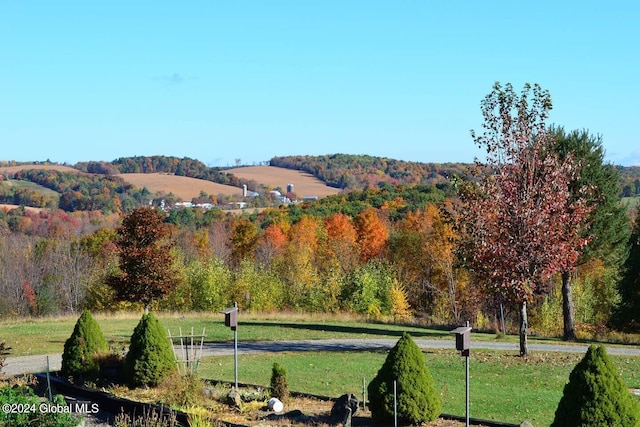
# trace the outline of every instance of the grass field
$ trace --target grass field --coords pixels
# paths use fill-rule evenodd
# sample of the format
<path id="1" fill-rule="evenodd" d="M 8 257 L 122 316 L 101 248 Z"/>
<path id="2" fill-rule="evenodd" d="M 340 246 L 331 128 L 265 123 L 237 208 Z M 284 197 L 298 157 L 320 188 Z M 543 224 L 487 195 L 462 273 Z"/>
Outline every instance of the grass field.
<path id="1" fill-rule="evenodd" d="M 437 329 L 420 326 L 385 323 L 373 323 L 349 316 L 307 315 L 286 314 L 264 315 L 242 313 L 240 320 L 239 336 L 242 341 L 263 341 L 348 338 L 358 339 L 367 338 L 399 338 L 405 330 L 417 339 L 438 339 L 453 340 L 448 329 Z M 12 320 L 0 320 L 0 340 L 5 341 L 12 349 L 11 356 L 18 356 L 40 354 L 61 353 L 65 341 L 72 333 L 77 317 L 72 315 L 62 317 L 35 318 Z M 216 313 L 186 313 L 182 314 L 162 313 L 155 313 L 164 327 L 176 335 L 181 327 L 184 333 L 192 329 L 199 335 L 205 328 L 206 342 L 229 342 L 233 340 L 233 336 L 229 329 L 224 326 L 224 315 Z M 117 346 L 127 343 L 141 315 L 140 313 L 120 313 L 116 314 L 93 314 L 109 342 Z M 498 338 L 492 333 L 472 332 L 472 341 L 490 341 L 497 340 L 516 343 L 519 339 L 515 334 Z M 542 343 L 565 344 L 556 338 L 530 336 L 529 343 Z M 637 336 L 627 336 L 629 342 L 637 342 Z"/>
<path id="2" fill-rule="evenodd" d="M 470 360 L 470 412 L 472 417 L 514 423 L 528 420 L 536 426 L 550 425 L 570 372 L 583 355 L 577 354 L 533 353 L 528 361 L 509 353 L 492 351 L 473 351 Z M 366 385 L 374 377 L 386 358 L 386 352 L 348 352 L 344 353 L 287 353 L 239 356 L 238 367 L 239 382 L 269 386 L 272 363 L 277 362 L 286 369 L 289 386 L 291 390 L 336 397 L 349 392 L 362 398 L 363 377 Z M 425 353 L 426 362 L 444 401 L 443 413 L 463 416 L 465 409 L 465 362 L 457 353 L 449 350 L 430 350 Z M 233 357 L 205 357 L 200 364 L 199 374 L 204 378 L 228 381 L 234 381 Z M 611 357 L 629 387 L 640 388 L 640 357 Z"/>
<path id="3" fill-rule="evenodd" d="M 622 198 L 622 202 L 623 206 L 625 206 L 627 210 L 638 209 L 640 206 L 640 197 L 636 196 L 637 197 L 628 197 Z"/>
<path id="4" fill-rule="evenodd" d="M 299 317 L 291 316 L 254 317 L 250 316 L 241 318 L 239 333 L 242 340 L 253 341 L 348 338 L 387 338 L 400 337 L 404 330 L 418 338 L 438 338 L 451 339 L 448 331 L 390 324 L 367 323 L 353 319 Z M 11 356 L 54 353 L 62 352 L 65 340 L 72 334 L 77 317 L 57 317 L 38 319 L 10 320 L 0 321 L 0 339 L 6 342 L 12 349 Z M 198 335 L 205 328 L 206 342 L 224 342 L 233 340 L 233 335 L 228 328 L 224 326 L 224 316 L 220 314 L 194 314 L 178 315 L 157 313 L 162 325 L 176 335 L 181 327 L 183 332 L 194 330 Z M 94 316 L 108 340 L 118 346 L 128 341 L 140 317 L 139 314 L 127 313 L 115 315 L 102 315 L 98 314 Z M 492 334 L 476 334 L 479 340 L 481 336 L 486 335 L 483 339 L 492 339 Z"/>

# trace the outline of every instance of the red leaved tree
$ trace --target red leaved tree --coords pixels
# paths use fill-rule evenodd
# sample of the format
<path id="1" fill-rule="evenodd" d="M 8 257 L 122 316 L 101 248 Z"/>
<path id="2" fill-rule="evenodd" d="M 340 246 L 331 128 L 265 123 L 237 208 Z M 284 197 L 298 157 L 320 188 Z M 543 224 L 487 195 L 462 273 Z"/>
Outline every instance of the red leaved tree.
<path id="1" fill-rule="evenodd" d="M 552 275 L 572 267 L 579 256 L 581 248 L 587 243 L 582 232 L 588 213 L 583 198 L 572 196 L 569 186 L 577 169 L 570 155 L 561 159 L 553 148 L 554 140 L 548 132 L 545 121 L 552 106 L 550 94 L 539 86 L 526 84 L 520 95 L 516 94 L 510 84 L 503 86 L 496 82 L 492 91 L 482 102 L 481 107 L 484 118 L 484 131 L 480 136 L 472 131 L 472 136 L 477 145 L 487 149 L 487 163 L 477 163 L 478 179 L 475 183 L 464 187 L 465 216 L 470 245 L 470 260 L 475 274 L 492 290 L 518 305 L 520 314 L 520 355 L 527 356 L 527 306 L 536 291 L 540 291 Z"/>
<path id="2" fill-rule="evenodd" d="M 116 242 L 119 258 L 119 272 L 108 276 L 106 281 L 116 292 L 116 298 L 121 301 L 139 302 L 144 305 L 145 313 L 148 313 L 148 308 L 151 303 L 171 292 L 180 281 L 180 277 L 175 267 L 171 249 L 173 245 L 169 238 L 171 234 L 171 224 L 164 223 L 162 215 L 156 210 L 147 207 L 143 207 L 134 210 L 123 219 L 122 225 L 117 231 L 117 238 Z"/>

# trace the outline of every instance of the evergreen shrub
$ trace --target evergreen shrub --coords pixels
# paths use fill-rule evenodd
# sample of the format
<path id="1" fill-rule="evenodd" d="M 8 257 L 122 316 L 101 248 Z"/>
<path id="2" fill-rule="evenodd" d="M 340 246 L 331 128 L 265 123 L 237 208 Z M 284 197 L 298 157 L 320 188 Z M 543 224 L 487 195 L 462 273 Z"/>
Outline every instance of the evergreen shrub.
<path id="1" fill-rule="evenodd" d="M 75 325 L 73 333 L 65 343 L 62 358 L 61 374 L 65 377 L 70 377 L 80 381 L 82 380 L 93 379 L 98 375 L 100 368 L 96 357 L 97 353 L 108 351 L 108 345 L 106 339 L 99 326 L 88 310 L 84 310 Z"/>
<path id="2" fill-rule="evenodd" d="M 125 358 L 123 369 L 123 376 L 131 387 L 144 386 L 156 386 L 165 376 L 174 371 L 176 366 L 172 346 L 166 333 L 155 316 L 150 313 L 142 316 L 132 335 L 129 350 Z"/>
<path id="3" fill-rule="evenodd" d="M 372 419 L 382 423 L 388 423 L 392 421 L 394 416 L 394 394 L 393 383 L 396 379 L 397 405 L 398 422 L 405 424 L 417 424 L 435 420 L 441 412 L 442 402 L 435 388 L 432 376 L 426 364 L 424 355 L 406 331 L 390 351 L 384 363 L 373 380 L 368 384 L 368 390 Z"/>
<path id="4" fill-rule="evenodd" d="M 563 395 L 557 408 L 552 426 L 558 427 L 587 426 L 640 426 L 640 405 L 631 395 L 615 367 L 608 357 L 605 348 L 601 345 L 597 346 L 591 345 L 584 357 L 574 368 L 569 377 L 569 382 L 565 385 Z"/>
<path id="5" fill-rule="evenodd" d="M 277 363 L 273 363 L 272 372 L 270 383 L 271 389 L 271 396 L 277 398 L 282 402 L 286 402 L 289 396 L 289 392 L 286 375 L 286 371 L 284 367 Z"/>

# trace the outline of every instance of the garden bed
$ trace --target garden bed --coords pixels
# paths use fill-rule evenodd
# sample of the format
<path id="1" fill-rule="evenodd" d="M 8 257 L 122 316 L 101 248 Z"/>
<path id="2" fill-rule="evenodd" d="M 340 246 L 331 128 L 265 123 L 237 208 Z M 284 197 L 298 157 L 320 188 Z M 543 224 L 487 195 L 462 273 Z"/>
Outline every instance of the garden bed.
<path id="1" fill-rule="evenodd" d="M 283 412 L 278 414 L 268 411 L 263 402 L 256 402 L 243 406 L 242 410 L 226 405 L 220 405 L 215 411 L 215 418 L 219 426 L 238 427 L 247 426 L 251 427 L 302 426 L 308 425 L 322 427 L 333 426 L 337 423 L 330 418 L 331 408 L 336 400 L 325 396 L 316 396 L 303 393 L 292 393 L 291 399 L 286 402 Z M 172 410 L 164 406 L 129 398 L 118 397 L 108 392 L 87 387 L 76 385 L 52 375 L 50 379 L 52 388 L 58 392 L 67 395 L 97 403 L 101 412 L 107 412 L 114 415 L 128 413 L 131 417 L 152 411 L 168 418 L 173 418 L 182 425 L 187 426 L 189 415 L 185 412 Z M 446 415 L 422 427 L 459 427 L 465 425 L 464 418 Z M 380 426 L 371 419 L 369 410 L 359 410 L 352 419 L 352 425 L 355 427 Z M 516 425 L 483 420 L 471 419 L 470 425 L 493 427 L 515 427 Z M 238 387 L 242 390 L 260 390 L 259 386 L 247 385 L 243 384 Z M 41 385 L 46 387 L 46 375 L 37 373 L 36 377 Z M 219 387 L 229 387 L 229 383 L 216 382 Z"/>

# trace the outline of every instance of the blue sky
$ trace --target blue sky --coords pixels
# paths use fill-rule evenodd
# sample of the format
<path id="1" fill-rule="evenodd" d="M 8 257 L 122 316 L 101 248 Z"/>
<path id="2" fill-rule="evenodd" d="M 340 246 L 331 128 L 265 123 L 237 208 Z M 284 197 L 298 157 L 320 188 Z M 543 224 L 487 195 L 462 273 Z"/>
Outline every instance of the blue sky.
<path id="1" fill-rule="evenodd" d="M 546 1 L 316 1 L 117 1 L 102 2 L 0 0 L 0 160 L 46 160 L 70 163 L 138 155 L 166 155 L 196 158 L 211 166 L 259 163 L 281 155 L 351 153 L 425 162 L 470 162 L 485 155 L 475 147 L 468 131 L 481 127 L 480 103 L 495 81 L 511 82 L 519 92 L 525 82 L 536 83 L 549 90 L 555 104 L 549 121 L 568 130 L 585 129 L 602 136 L 608 162 L 625 165 L 640 165 L 640 144 L 637 125 L 640 121 L 640 7 L 636 2 Z"/>

